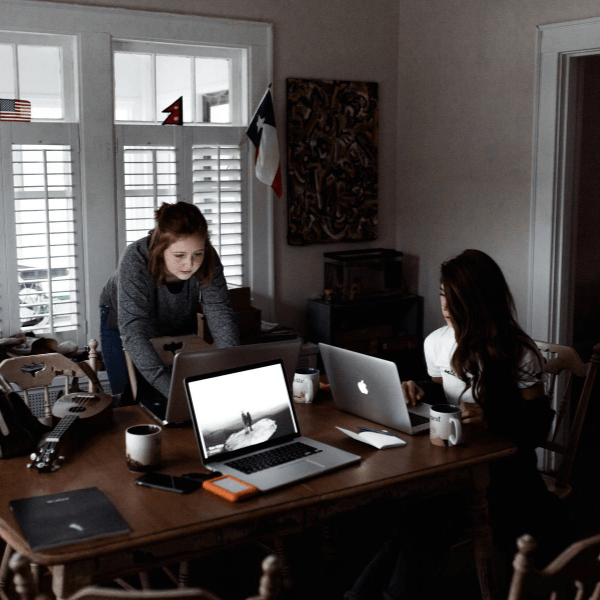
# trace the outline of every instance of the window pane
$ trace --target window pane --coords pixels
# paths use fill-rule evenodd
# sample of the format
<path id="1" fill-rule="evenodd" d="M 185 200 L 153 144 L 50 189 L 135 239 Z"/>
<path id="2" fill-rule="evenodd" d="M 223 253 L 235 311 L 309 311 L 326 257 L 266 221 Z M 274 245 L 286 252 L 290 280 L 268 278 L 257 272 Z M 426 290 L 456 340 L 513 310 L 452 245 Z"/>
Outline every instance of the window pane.
<path id="1" fill-rule="evenodd" d="M 193 122 L 192 107 L 192 58 L 186 57 L 156 55 L 156 62 L 157 115 L 157 121 L 162 122 L 171 114 L 161 112 L 183 96 L 183 123 Z"/>
<path id="2" fill-rule="evenodd" d="M 16 97 L 15 86 L 14 55 L 13 46 L 9 45 L 0 44 L 0 97 L 4 98 L 13 99 Z"/>
<path id="3" fill-rule="evenodd" d="M 114 59 L 115 81 L 115 121 L 135 121 L 152 122 L 154 118 L 152 56 L 148 54 L 115 53 Z"/>
<path id="4" fill-rule="evenodd" d="M 126 240 L 128 244 L 145 236 L 154 226 L 154 211 L 164 202 L 173 203 L 177 201 L 177 191 L 176 156 L 173 148 L 125 146 L 124 152 L 125 199 L 126 223 Z"/>
<path id="5" fill-rule="evenodd" d="M 62 119 L 64 114 L 63 109 L 63 90 L 60 49 L 55 47 L 18 45 L 19 99 L 31 101 L 31 113 L 32 119 Z"/>
<path id="6" fill-rule="evenodd" d="M 196 58 L 195 63 L 196 85 L 196 106 L 197 122 L 226 123 L 231 123 L 229 99 L 230 81 L 230 60 L 221 59 Z"/>
<path id="7" fill-rule="evenodd" d="M 21 328 L 25 331 L 33 330 L 37 333 L 49 333 L 76 329 L 78 321 L 77 309 L 76 272 L 75 215 L 73 200 L 71 149 L 67 146 L 42 146 L 14 145 L 13 150 L 17 260 Z"/>
<path id="8" fill-rule="evenodd" d="M 241 158 L 239 147 L 193 147 L 193 202 L 200 208 L 208 223 L 212 243 L 222 259 L 225 276 L 229 284 L 242 285 L 243 261 L 242 243 Z"/>
<path id="9" fill-rule="evenodd" d="M 230 96 L 232 60 L 227 58 L 207 58 L 197 55 L 202 53 L 202 47 L 197 47 L 190 51 L 190 55 L 153 53 L 150 46 L 148 53 L 115 51 L 115 121 L 146 122 L 162 123 L 170 115 L 164 110 L 183 97 L 183 124 L 204 123 L 222 123 L 227 124 L 232 122 L 232 108 L 230 104 Z"/>

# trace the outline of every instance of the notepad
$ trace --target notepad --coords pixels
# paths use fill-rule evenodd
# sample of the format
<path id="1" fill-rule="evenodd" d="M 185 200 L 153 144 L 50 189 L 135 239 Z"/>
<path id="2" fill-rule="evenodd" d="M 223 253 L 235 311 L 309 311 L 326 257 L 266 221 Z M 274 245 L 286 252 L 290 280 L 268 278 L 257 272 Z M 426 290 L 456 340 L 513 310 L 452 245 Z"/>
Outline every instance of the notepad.
<path id="1" fill-rule="evenodd" d="M 402 446 L 406 445 L 405 441 L 398 437 L 374 432 L 367 431 L 358 433 L 353 432 L 337 426 L 336 427 L 341 431 L 356 440 L 366 443 L 379 449 Z"/>
<path id="2" fill-rule="evenodd" d="M 73 543 L 127 533 L 131 530 L 116 509 L 102 491 L 95 487 L 68 491 L 63 493 L 12 500 L 9 505 L 31 549 L 35 551 L 57 547 Z"/>

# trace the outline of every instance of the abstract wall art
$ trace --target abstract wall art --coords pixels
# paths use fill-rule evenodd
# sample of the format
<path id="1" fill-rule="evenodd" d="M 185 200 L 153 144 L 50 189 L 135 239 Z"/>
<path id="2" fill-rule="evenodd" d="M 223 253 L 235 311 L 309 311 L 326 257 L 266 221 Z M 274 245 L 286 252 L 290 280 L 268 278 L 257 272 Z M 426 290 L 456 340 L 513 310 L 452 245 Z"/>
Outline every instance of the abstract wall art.
<path id="1" fill-rule="evenodd" d="M 293 245 L 372 240 L 377 238 L 378 187 L 378 83 L 287 78 L 287 180 L 288 202 L 288 243 Z"/>

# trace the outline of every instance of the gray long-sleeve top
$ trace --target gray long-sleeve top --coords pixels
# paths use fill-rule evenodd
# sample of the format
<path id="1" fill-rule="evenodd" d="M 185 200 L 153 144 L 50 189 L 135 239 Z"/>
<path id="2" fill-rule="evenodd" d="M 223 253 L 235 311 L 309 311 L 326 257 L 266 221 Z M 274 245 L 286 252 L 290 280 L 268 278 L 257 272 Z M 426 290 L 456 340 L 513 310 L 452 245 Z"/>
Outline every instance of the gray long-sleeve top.
<path id="1" fill-rule="evenodd" d="M 229 303 L 229 295 L 221 263 L 216 267 L 212 285 L 202 284 L 195 276 L 184 282 L 182 290 L 175 294 L 171 293 L 165 284 L 157 287 L 147 268 L 149 236 L 130 244 L 121 257 L 117 271 L 111 277 L 100 295 L 100 306 L 108 306 L 110 310 L 107 326 L 120 332 L 125 349 L 144 378 L 162 394 L 168 397 L 172 367 L 164 365 L 150 342 L 150 338 L 190 334 L 197 332 L 197 311 L 200 296 L 209 329 L 218 348 L 239 345 L 239 333 L 234 314 Z"/>

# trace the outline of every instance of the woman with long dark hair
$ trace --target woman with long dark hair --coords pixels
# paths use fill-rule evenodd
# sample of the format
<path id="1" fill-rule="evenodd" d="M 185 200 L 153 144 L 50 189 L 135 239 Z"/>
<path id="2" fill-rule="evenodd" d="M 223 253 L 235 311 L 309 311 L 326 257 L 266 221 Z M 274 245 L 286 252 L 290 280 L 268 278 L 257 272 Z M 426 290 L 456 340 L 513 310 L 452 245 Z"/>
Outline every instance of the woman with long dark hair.
<path id="1" fill-rule="evenodd" d="M 449 402 L 461 406 L 463 423 L 478 424 L 512 441 L 518 447 L 515 455 L 491 463 L 488 495 L 494 540 L 510 559 L 516 550 L 517 536 L 528 533 L 538 540 L 541 551 L 538 558 L 543 564 L 570 543 L 570 529 L 568 515 L 561 501 L 547 489 L 537 467 L 536 448 L 547 438 L 554 414 L 544 390 L 543 360 L 535 344 L 516 321 L 514 300 L 501 270 L 494 260 L 483 252 L 470 249 L 442 264 L 440 279 L 441 306 L 446 325 L 434 331 L 426 338 L 424 347 L 428 373 L 432 379 L 424 382 L 405 381 L 403 387 L 406 403 L 422 400 L 430 404 Z M 400 528 L 401 532 L 384 547 L 366 569 L 345 598 L 354 600 L 383 597 L 391 599 L 419 598 L 427 582 L 427 572 L 449 546 L 460 530 L 468 526 L 463 495 L 449 494 L 416 509 L 412 506 Z M 438 515 L 435 532 L 428 532 L 426 525 L 431 514 Z"/>
<path id="2" fill-rule="evenodd" d="M 122 394 L 128 384 L 124 348 L 143 377 L 164 396 L 168 396 L 172 367 L 164 365 L 151 343 L 151 338 L 196 333 L 198 308 L 201 301 L 208 326 L 217 348 L 239 345 L 239 334 L 234 314 L 229 303 L 229 296 L 221 262 L 211 243 L 206 219 L 195 205 L 183 202 L 173 204 L 163 203 L 155 213 L 155 226 L 148 235 L 130 244 L 121 257 L 118 268 L 106 284 L 100 296 L 102 354 L 113 394 Z"/>

